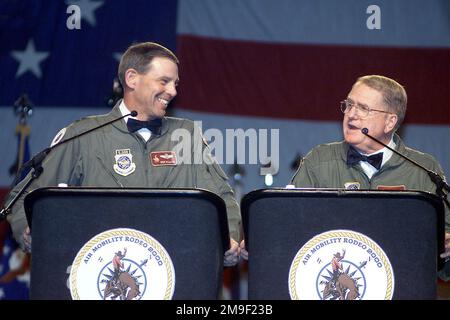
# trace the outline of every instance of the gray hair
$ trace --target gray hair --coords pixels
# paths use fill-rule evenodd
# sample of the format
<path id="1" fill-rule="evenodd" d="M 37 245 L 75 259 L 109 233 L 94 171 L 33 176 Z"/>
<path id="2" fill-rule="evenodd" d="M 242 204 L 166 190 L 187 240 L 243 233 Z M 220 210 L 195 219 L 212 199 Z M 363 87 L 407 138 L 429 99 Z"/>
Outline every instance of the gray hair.
<path id="1" fill-rule="evenodd" d="M 366 75 L 368 76 L 359 77 L 354 85 L 354 86 L 361 83 L 373 89 L 378 91 L 382 94 L 383 98 L 383 102 L 388 106 L 388 110 L 396 114 L 398 119 L 395 129 L 396 130 L 399 128 L 405 117 L 407 106 L 407 95 L 404 87 L 394 80 L 387 77 L 382 76 L 378 75 Z"/>

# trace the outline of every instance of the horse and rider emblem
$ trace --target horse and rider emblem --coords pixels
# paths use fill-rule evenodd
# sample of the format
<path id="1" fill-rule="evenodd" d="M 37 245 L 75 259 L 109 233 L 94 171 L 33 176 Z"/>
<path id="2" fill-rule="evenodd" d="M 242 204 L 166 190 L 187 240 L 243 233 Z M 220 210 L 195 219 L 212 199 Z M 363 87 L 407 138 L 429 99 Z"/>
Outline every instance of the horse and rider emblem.
<path id="1" fill-rule="evenodd" d="M 90 239 L 80 250 L 72 263 L 69 279 L 69 289 L 73 299 L 94 300 L 162 300 L 171 299 L 174 293 L 175 285 L 175 272 L 172 260 L 163 246 L 156 239 L 145 233 L 137 230 L 126 228 L 118 228 L 102 232 Z"/>
<path id="2" fill-rule="evenodd" d="M 388 257 L 378 244 L 364 234 L 349 230 L 331 230 L 315 236 L 301 246 L 291 264 L 288 281 L 291 299 L 296 300 L 367 300 L 392 299 L 394 291 L 394 273 Z"/>
<path id="3" fill-rule="evenodd" d="M 319 276 L 319 286 L 323 286 L 323 290 L 321 290 L 321 294 L 322 300 L 353 300 L 360 299 L 364 296 L 365 282 L 365 277 L 362 270 L 368 262 L 364 261 L 358 266 L 349 261 L 343 260 L 345 256 L 345 249 L 343 249 L 342 254 L 338 252 L 334 254 L 330 264 L 325 268 L 323 270 Z"/>
<path id="4" fill-rule="evenodd" d="M 124 247 L 123 251 L 116 252 L 111 262 L 105 268 L 107 272 L 103 272 L 101 275 L 100 286 L 104 285 L 102 292 L 103 300 L 109 299 L 112 300 L 139 300 L 142 294 L 141 290 L 145 290 L 146 284 L 146 278 L 145 274 L 142 270 L 142 267 L 146 265 L 148 261 L 148 259 L 143 260 L 138 266 L 134 261 L 128 259 L 124 259 L 128 249 Z M 113 268 L 110 267 L 111 263 Z"/>

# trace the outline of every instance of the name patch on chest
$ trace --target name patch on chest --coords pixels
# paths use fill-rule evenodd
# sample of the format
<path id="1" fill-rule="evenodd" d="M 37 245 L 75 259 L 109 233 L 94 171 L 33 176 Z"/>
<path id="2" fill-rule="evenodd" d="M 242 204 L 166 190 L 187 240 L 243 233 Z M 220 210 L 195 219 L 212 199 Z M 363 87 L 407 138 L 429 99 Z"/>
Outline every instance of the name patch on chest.
<path id="1" fill-rule="evenodd" d="M 152 165 L 155 166 L 172 166 L 177 165 L 177 159 L 176 155 L 174 151 L 159 151 L 157 152 L 151 152 L 150 155 L 150 160 Z"/>
<path id="2" fill-rule="evenodd" d="M 399 191 L 406 190 L 406 186 L 404 185 L 395 185 L 391 186 L 385 185 L 378 185 L 377 188 L 377 190 L 382 190 L 395 191 Z"/>

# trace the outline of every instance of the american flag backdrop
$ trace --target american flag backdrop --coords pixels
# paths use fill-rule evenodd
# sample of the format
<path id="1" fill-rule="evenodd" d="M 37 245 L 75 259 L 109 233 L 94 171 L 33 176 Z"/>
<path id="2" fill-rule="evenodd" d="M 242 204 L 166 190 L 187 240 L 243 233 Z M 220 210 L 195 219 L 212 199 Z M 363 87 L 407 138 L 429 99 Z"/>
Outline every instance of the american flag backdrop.
<path id="1" fill-rule="evenodd" d="M 433 154 L 448 174 L 450 167 L 450 1 L 443 0 L 162 0 L 2 0 L 0 5 L 0 145 L 3 150 L 0 171 L 0 188 L 6 193 L 13 179 L 8 170 L 17 156 L 15 129 L 18 120 L 12 105 L 25 92 L 33 106 L 33 115 L 29 118 L 31 154 L 35 154 L 49 145 L 53 137 L 62 127 L 84 116 L 104 113 L 109 110 L 120 55 L 130 44 L 143 41 L 157 42 L 173 50 L 181 60 L 179 94 L 171 107 L 171 114 L 200 121 L 204 130 L 214 128 L 224 132 L 228 129 L 278 129 L 279 169 L 272 186 L 277 187 L 285 186 L 293 175 L 296 159 L 318 144 L 340 140 L 342 136 L 339 102 L 345 98 L 357 77 L 369 74 L 380 74 L 393 78 L 405 86 L 408 96 L 408 112 L 400 134 L 408 146 Z M 256 164 L 241 164 L 242 179 L 231 181 L 240 195 L 266 186 L 260 172 L 265 160 L 259 157 Z M 79 8 L 80 17 L 79 28 L 73 28 L 75 19 L 72 4 Z M 232 179 L 237 167 L 228 164 L 223 166 Z"/>

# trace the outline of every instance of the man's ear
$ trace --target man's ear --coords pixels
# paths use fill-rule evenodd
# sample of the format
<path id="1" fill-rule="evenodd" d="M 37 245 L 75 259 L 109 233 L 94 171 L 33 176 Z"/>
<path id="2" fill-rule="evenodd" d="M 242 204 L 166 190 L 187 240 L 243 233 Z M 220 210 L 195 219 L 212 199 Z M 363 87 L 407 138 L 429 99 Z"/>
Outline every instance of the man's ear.
<path id="1" fill-rule="evenodd" d="M 385 126 L 385 133 L 387 133 L 392 132 L 395 128 L 398 121 L 398 116 L 395 114 L 388 114 L 386 119 Z"/>
<path id="2" fill-rule="evenodd" d="M 132 89 L 133 89 L 136 87 L 138 79 L 138 73 L 135 69 L 129 68 L 131 69 L 127 69 L 125 73 L 125 80 L 126 86 Z"/>

